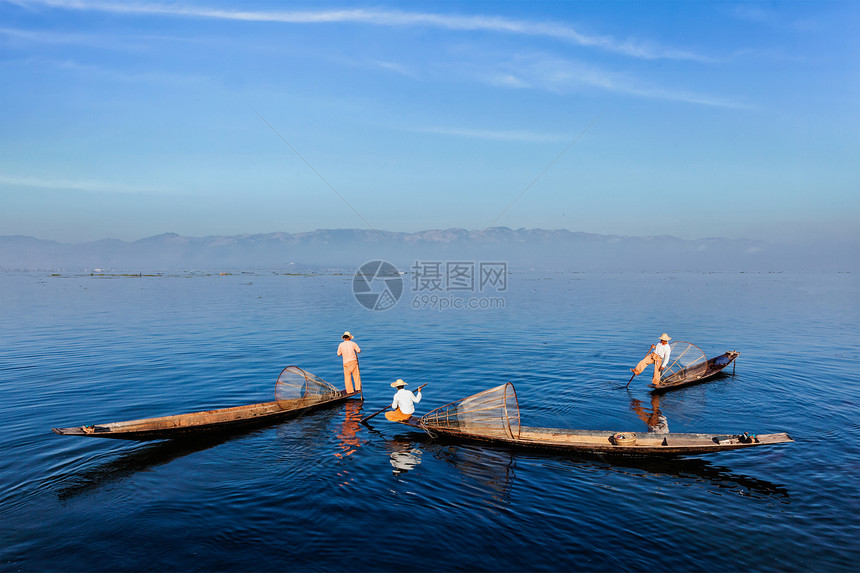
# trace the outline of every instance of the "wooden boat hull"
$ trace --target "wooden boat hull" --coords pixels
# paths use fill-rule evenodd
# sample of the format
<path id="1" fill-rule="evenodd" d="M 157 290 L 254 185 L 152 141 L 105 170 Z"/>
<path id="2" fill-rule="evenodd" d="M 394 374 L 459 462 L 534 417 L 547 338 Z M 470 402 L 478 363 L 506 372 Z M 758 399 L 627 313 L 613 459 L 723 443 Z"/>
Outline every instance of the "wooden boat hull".
<path id="1" fill-rule="evenodd" d="M 281 402 L 275 401 L 214 410 L 121 422 L 64 428 L 51 428 L 54 433 L 62 435 L 135 440 L 142 441 L 191 437 L 204 433 L 227 432 L 274 422 L 340 403 L 354 397 L 361 396 L 359 392 L 348 394 L 342 390 L 339 395 L 327 400 L 312 402 L 297 400 L 285 407 Z"/>
<path id="2" fill-rule="evenodd" d="M 463 430 L 423 426 L 420 419 L 414 416 L 400 423 L 428 432 L 432 437 L 441 437 L 472 442 L 500 444 L 518 448 L 548 450 L 580 454 L 590 454 L 655 457 L 673 457 L 708 454 L 774 444 L 794 442 L 787 433 L 766 434 L 748 437 L 741 435 L 715 434 L 670 433 L 664 434 L 623 432 L 625 436 L 635 438 L 633 443 L 618 443 L 614 438 L 619 432 L 544 428 L 520 427 L 519 437 L 513 437 L 502 431 Z"/>
<path id="3" fill-rule="evenodd" d="M 669 379 L 661 382 L 660 386 L 655 387 L 653 384 L 649 384 L 654 394 L 662 393 L 679 388 L 702 383 L 712 379 L 724 370 L 728 365 L 732 364 L 739 354 L 737 351 L 730 351 L 712 358 L 707 361 L 705 370 L 699 375 L 695 377 L 687 379 L 679 379 L 676 383 Z M 715 364 L 719 359 L 725 357 L 728 361 L 721 364 Z"/>

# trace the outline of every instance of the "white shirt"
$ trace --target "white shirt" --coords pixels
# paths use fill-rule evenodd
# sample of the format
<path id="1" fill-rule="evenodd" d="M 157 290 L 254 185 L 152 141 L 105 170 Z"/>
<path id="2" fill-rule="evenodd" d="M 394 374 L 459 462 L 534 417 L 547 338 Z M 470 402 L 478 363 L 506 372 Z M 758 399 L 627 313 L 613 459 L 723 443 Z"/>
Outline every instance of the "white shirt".
<path id="1" fill-rule="evenodd" d="M 654 352 L 663 359 L 662 361 L 661 368 L 665 368 L 669 361 L 671 351 L 670 344 L 661 342 L 656 345 Z"/>
<path id="2" fill-rule="evenodd" d="M 396 410 L 398 407 L 403 414 L 410 415 L 415 412 L 414 403 L 420 402 L 422 396 L 420 389 L 416 395 L 414 395 L 409 391 L 401 387 L 394 396 L 391 408 Z"/>
<path id="3" fill-rule="evenodd" d="M 649 432 L 660 434 L 669 434 L 668 419 L 662 414 L 660 414 L 655 425 L 649 427 Z"/>

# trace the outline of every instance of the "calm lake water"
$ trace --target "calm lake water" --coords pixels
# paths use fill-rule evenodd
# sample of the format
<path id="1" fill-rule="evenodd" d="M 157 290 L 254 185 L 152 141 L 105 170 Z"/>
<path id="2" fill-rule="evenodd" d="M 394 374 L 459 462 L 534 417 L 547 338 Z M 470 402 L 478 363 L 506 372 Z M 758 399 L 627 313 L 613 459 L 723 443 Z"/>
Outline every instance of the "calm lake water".
<path id="1" fill-rule="evenodd" d="M 503 308 L 444 310 L 416 308 L 408 280 L 401 301 L 387 311 L 368 311 L 354 300 L 352 273 L 319 275 L 182 273 L 135 277 L 0 273 L 0 392 L 3 426 L 0 466 L 0 563 L 3 570 L 122 571 L 297 570 L 301 571 L 554 570 L 856 570 L 860 554 L 860 277 L 856 274 L 695 273 L 631 274 L 532 273 L 510 270 Z M 516 386 L 524 425 L 646 432 L 638 411 L 661 410 L 672 432 L 788 432 L 796 443 L 666 462 L 599 459 L 436 442 L 376 417 L 370 430 L 357 419 L 390 403 L 396 377 L 414 386 L 429 381 L 419 413 L 510 380 Z M 50 428 L 109 422 L 269 401 L 280 369 L 294 363 L 340 386 L 344 382 L 336 348 L 343 330 L 351 330 L 360 346 L 365 399 L 233 436 L 184 443 L 111 441 L 53 435 Z M 699 345 L 709 357 L 734 349 L 741 352 L 734 375 L 651 399 L 644 375 L 623 390 L 631 368 L 663 331 Z"/>

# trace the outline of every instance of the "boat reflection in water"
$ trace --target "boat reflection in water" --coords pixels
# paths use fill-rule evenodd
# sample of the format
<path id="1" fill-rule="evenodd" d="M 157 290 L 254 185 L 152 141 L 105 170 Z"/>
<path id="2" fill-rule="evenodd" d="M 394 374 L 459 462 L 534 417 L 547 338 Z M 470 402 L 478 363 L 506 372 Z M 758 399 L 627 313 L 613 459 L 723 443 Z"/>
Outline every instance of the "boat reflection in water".
<path id="1" fill-rule="evenodd" d="M 663 434 L 668 434 L 669 430 L 668 421 L 665 415 L 660 411 L 660 397 L 658 393 L 651 396 L 651 409 L 644 408 L 640 400 L 633 398 L 631 400 L 631 408 L 648 427 L 650 433 Z"/>
<path id="2" fill-rule="evenodd" d="M 509 450 L 488 448 L 466 444 L 457 446 L 433 444 L 432 450 L 428 445 L 428 452 L 435 458 L 445 462 L 458 470 L 461 475 L 477 483 L 483 490 L 488 492 L 492 500 L 504 504 L 509 504 L 515 476 L 515 454 Z"/>
<path id="3" fill-rule="evenodd" d="M 57 477 L 58 485 L 57 494 L 59 499 L 64 500 L 98 489 L 109 483 L 128 478 L 141 471 L 147 471 L 155 467 L 161 466 L 191 454 L 204 451 L 242 436 L 243 434 L 232 436 L 220 435 L 203 437 L 197 440 L 150 442 L 138 449 L 123 452 L 117 457 L 76 472 L 61 475 Z"/>
<path id="4" fill-rule="evenodd" d="M 422 445 L 425 452 L 457 469 L 462 476 L 479 485 L 480 489 L 490 493 L 492 501 L 506 505 L 510 502 L 512 492 L 516 486 L 518 460 L 522 460 L 527 468 L 536 460 L 543 464 L 557 463 L 578 472 L 617 474 L 646 478 L 656 476 L 669 477 L 679 484 L 696 486 L 718 494 L 735 494 L 746 497 L 774 499 L 782 503 L 791 503 L 788 488 L 769 481 L 738 473 L 705 460 L 694 458 L 685 459 L 613 458 L 610 462 L 599 456 L 582 455 L 564 458 L 550 452 L 534 451 L 522 452 L 500 446 L 444 445 L 434 442 Z"/>

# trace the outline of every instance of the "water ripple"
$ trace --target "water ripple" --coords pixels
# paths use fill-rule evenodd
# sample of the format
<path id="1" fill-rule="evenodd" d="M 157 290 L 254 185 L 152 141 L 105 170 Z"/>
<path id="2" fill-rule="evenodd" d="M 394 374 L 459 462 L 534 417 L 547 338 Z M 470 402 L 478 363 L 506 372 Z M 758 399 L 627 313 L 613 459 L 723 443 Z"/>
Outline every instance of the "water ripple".
<path id="1" fill-rule="evenodd" d="M 468 312 L 415 311 L 403 303 L 386 312 L 368 312 L 354 302 L 348 275 L 218 274 L 193 273 L 134 278 L 0 274 L 0 396 L 3 400 L 0 512 L 4 525 L 3 564 L 8 570 L 401 570 L 406 545 L 409 567 L 422 570 L 852 570 L 860 558 L 859 490 L 854 482 L 860 466 L 860 340 L 860 282 L 853 274 L 679 273 L 559 273 L 512 273 L 504 309 Z M 370 429 L 357 421 L 388 404 L 396 377 L 414 386 L 428 381 L 419 413 L 506 381 L 516 384 L 524 425 L 646 432 L 646 414 L 659 411 L 673 432 L 789 432 L 797 441 L 789 446 L 721 454 L 706 459 L 623 461 L 440 442 L 380 418 Z M 340 386 L 342 373 L 335 351 L 343 329 L 357 334 L 366 399 L 228 437 L 144 444 L 55 436 L 49 428 L 163 415 L 271 400 L 279 369 L 296 363 Z M 700 345 L 709 356 L 740 350 L 734 373 L 708 383 L 652 398 L 641 376 L 625 388 L 630 368 L 662 331 Z"/>

